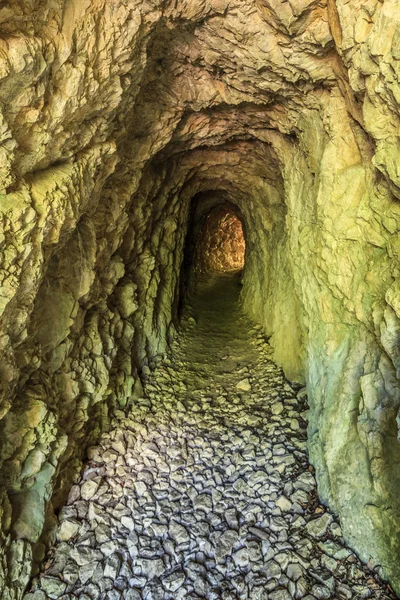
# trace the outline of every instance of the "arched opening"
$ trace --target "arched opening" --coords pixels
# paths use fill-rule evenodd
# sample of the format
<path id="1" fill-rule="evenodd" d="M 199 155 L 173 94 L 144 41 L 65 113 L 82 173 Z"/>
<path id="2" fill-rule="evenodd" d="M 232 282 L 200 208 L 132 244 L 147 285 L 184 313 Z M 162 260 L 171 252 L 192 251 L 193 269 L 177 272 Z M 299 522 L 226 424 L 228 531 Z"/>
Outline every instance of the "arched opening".
<path id="1" fill-rule="evenodd" d="M 195 267 L 202 273 L 212 272 L 221 273 L 240 271 L 243 269 L 245 256 L 245 241 L 242 223 L 238 216 L 230 208 L 224 207 L 217 207 L 205 216 L 199 232 L 196 246 L 195 259 Z"/>
<path id="2" fill-rule="evenodd" d="M 188 221 L 180 279 L 180 290 L 177 311 L 178 321 L 182 316 L 186 304 L 191 305 L 198 291 L 200 279 L 204 282 L 211 274 L 233 276 L 237 285 L 241 281 L 246 262 L 246 225 L 243 213 L 239 207 L 228 200 L 224 191 L 211 189 L 197 194 L 192 198 L 188 217 Z"/>

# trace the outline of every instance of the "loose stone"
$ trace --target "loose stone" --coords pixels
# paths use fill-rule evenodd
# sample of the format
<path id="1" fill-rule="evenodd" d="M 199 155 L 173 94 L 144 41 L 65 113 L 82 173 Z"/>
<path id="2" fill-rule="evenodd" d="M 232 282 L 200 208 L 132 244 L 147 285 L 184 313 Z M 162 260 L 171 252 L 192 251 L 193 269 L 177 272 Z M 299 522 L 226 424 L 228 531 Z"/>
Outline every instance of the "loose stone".
<path id="1" fill-rule="evenodd" d="M 149 363 L 140 397 L 127 411 L 117 411 L 109 431 L 89 453 L 89 463 L 79 484 L 73 486 L 66 507 L 61 511 L 55 546 L 24 600 L 184 600 L 188 599 L 315 600 L 348 600 L 367 597 L 369 573 L 345 545 L 339 527 L 329 512 L 315 507 L 316 481 L 309 469 L 302 431 L 295 423 L 304 409 L 304 394 L 298 400 L 271 359 L 271 350 L 262 338 L 258 344 L 251 343 L 248 321 L 238 315 L 234 330 L 209 337 L 209 322 L 199 315 L 172 349 L 170 360 Z M 228 358 L 222 362 L 215 357 L 227 354 Z"/>
<path id="2" fill-rule="evenodd" d="M 327 513 L 307 523 L 306 528 L 307 532 L 313 537 L 320 538 L 324 536 L 329 526 L 333 520 L 332 516 Z"/>

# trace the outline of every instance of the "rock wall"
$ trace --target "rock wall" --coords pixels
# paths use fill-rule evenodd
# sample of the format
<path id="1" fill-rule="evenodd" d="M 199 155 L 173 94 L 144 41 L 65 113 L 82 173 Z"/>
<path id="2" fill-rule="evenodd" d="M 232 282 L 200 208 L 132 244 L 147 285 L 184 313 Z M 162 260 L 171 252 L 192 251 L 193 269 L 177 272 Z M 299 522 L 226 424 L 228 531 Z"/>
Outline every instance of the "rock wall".
<path id="1" fill-rule="evenodd" d="M 200 228 L 196 245 L 196 255 L 194 258 L 194 266 L 197 266 L 200 272 L 220 272 L 237 271 L 243 269 L 244 265 L 245 251 L 245 243 L 242 225 L 238 217 L 234 214 L 221 207 L 217 207 L 207 214 Z"/>
<path id="2" fill-rule="evenodd" d="M 140 378 L 163 351 L 174 332 L 186 235 L 196 209 L 204 214 L 222 202 L 237 206 L 244 218 L 246 257 L 242 297 L 243 307 L 270 335 L 276 359 L 291 379 L 307 383 L 310 400 L 309 448 L 316 468 L 321 497 L 341 516 L 345 537 L 365 561 L 378 565 L 400 594 L 398 437 L 400 304 L 398 291 L 400 206 L 399 151 L 399 6 L 397 0 L 330 0 L 317 3 L 309 0 L 184 0 L 178 3 L 160 0 L 99 2 L 17 0 L 3 3 L 0 12 L 0 111 L 1 228 L 0 349 L 1 404 L 0 497 L 1 534 L 0 589 L 4 598 L 19 598 L 28 580 L 31 563 L 41 559 L 58 508 L 81 463 L 85 447 L 107 426 L 114 407 L 127 408 L 141 392 Z"/>

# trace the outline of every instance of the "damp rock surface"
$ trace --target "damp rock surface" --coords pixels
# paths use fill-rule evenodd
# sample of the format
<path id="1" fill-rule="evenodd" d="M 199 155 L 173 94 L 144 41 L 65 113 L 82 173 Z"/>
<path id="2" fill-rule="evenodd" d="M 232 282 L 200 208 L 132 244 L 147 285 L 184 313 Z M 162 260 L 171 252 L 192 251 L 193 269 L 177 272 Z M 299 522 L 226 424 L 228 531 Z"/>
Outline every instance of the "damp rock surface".
<path id="1" fill-rule="evenodd" d="M 143 396 L 125 412 L 117 412 L 111 429 L 89 453 L 90 458 L 79 481 L 72 487 L 67 504 L 61 512 L 56 542 L 24 598 L 30 600 L 62 599 L 147 600 L 211 599 L 328 600 L 391 599 L 396 598 L 378 576 L 364 566 L 344 542 L 338 521 L 318 500 L 313 469 L 308 462 L 306 446 L 307 403 L 303 389 L 290 385 L 271 358 L 272 352 L 261 331 L 242 315 L 238 305 L 238 276 L 217 276 L 204 281 L 190 312 L 184 317 L 181 333 L 167 357 L 150 365 Z M 237 385 L 244 380 L 251 385 Z"/>

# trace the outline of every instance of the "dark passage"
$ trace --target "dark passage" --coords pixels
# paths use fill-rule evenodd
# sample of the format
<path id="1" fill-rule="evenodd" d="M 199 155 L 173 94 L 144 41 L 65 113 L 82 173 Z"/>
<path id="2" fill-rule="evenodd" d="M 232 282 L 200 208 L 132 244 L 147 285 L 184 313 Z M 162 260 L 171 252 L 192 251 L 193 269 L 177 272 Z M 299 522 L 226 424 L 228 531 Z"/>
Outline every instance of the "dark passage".
<path id="1" fill-rule="evenodd" d="M 47 598 L 124 600 L 243 599 L 262 600 L 391 598 L 386 586 L 371 575 L 344 543 L 338 523 L 317 500 L 314 476 L 306 455 L 306 401 L 304 390 L 293 389 L 270 358 L 270 350 L 260 330 L 241 315 L 238 301 L 239 287 L 238 274 L 221 274 L 201 279 L 192 307 L 186 310 L 179 337 L 174 343 L 168 358 L 148 373 L 143 395 L 127 413 L 117 412 L 111 433 L 104 435 L 99 445 L 90 449 L 88 462 L 81 478 L 72 488 L 67 506 L 63 509 L 56 543 L 26 599 L 43 600 Z"/>

